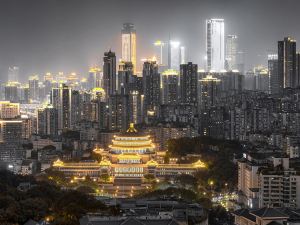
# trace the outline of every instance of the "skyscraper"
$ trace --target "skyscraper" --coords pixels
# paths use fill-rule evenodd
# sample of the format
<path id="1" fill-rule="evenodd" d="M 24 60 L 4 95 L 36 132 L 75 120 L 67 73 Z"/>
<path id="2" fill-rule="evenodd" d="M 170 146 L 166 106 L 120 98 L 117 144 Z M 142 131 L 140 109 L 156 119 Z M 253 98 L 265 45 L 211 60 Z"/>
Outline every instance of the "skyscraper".
<path id="1" fill-rule="evenodd" d="M 51 104 L 52 104 L 54 108 L 58 110 L 58 129 L 61 130 L 70 128 L 71 124 L 71 89 L 67 86 L 65 84 L 61 84 L 58 88 L 53 88 L 51 94 Z"/>
<path id="2" fill-rule="evenodd" d="M 117 77 L 116 86 L 116 90 L 117 94 L 129 94 L 133 87 L 134 80 L 133 75 L 133 64 L 130 62 L 120 62 L 119 64 L 119 68 Z"/>
<path id="3" fill-rule="evenodd" d="M 225 69 L 230 71 L 231 70 L 237 70 L 237 41 L 238 37 L 235 35 L 227 35 L 226 38 L 226 48 L 225 65 Z"/>
<path id="4" fill-rule="evenodd" d="M 217 99 L 220 93 L 220 86 L 221 80 L 212 76 L 213 75 L 207 75 L 206 77 L 200 80 L 200 89 L 201 95 L 200 93 L 201 103 L 201 109 L 206 110 L 210 108 L 211 107 L 216 105 Z"/>
<path id="5" fill-rule="evenodd" d="M 273 94 L 278 94 L 282 88 L 281 83 L 279 78 L 278 69 L 278 55 L 276 54 L 269 54 L 268 57 L 268 65 L 269 81 L 269 85 L 270 93 Z"/>
<path id="6" fill-rule="evenodd" d="M 116 88 L 116 57 L 114 52 L 110 52 L 112 51 L 110 49 L 109 51 L 104 53 L 103 64 L 103 87 L 105 91 L 107 97 L 111 95 L 115 94 Z"/>
<path id="7" fill-rule="evenodd" d="M 256 90 L 258 90 L 264 92 L 269 93 L 269 77 L 268 70 L 264 69 L 263 69 L 259 71 L 258 71 L 256 75 Z"/>
<path id="8" fill-rule="evenodd" d="M 45 135 L 54 136 L 58 135 L 58 111 L 52 105 L 48 104 L 48 105 L 42 108 L 38 109 L 37 118 L 37 131 L 39 135 Z"/>
<path id="9" fill-rule="evenodd" d="M 8 72 L 8 81 L 11 82 L 18 82 L 19 76 L 19 67 L 15 66 L 11 67 L 9 67 Z"/>
<path id="10" fill-rule="evenodd" d="M 173 105 L 177 104 L 179 96 L 179 73 L 178 71 L 169 69 L 163 72 L 161 77 L 162 89 L 162 104 L 168 104 Z"/>
<path id="11" fill-rule="evenodd" d="M 221 86 L 220 88 L 221 80 L 217 78 L 216 78 L 209 74 L 208 75 L 200 80 L 200 105 L 199 109 L 200 115 L 199 121 L 200 123 L 200 134 L 206 136 L 206 135 L 210 136 L 211 134 L 213 137 L 213 133 L 215 133 L 216 127 L 220 128 L 217 124 L 223 120 L 216 119 L 220 116 L 218 116 L 218 112 L 214 110 L 212 110 L 216 105 L 218 98 L 220 94 Z"/>
<path id="12" fill-rule="evenodd" d="M 103 78 L 101 69 L 98 67 L 93 67 L 91 68 L 90 68 L 87 81 L 88 81 L 88 89 L 90 90 L 96 87 L 101 87 L 102 89 L 103 83 Z"/>
<path id="13" fill-rule="evenodd" d="M 208 19 L 210 20 L 206 20 L 206 40 L 207 62 L 207 69 L 208 71 L 213 70 L 217 72 L 224 70 L 225 56 L 224 34 L 224 20 L 222 19 Z"/>
<path id="14" fill-rule="evenodd" d="M 20 142 L 22 137 L 22 121 L 20 120 L 0 120 L 0 143 L 13 143 Z"/>
<path id="15" fill-rule="evenodd" d="M 196 104 L 197 102 L 197 93 L 198 73 L 198 68 L 197 64 L 193 64 L 192 62 L 188 62 L 187 64 L 181 64 L 180 67 L 180 101 L 183 103 Z"/>
<path id="16" fill-rule="evenodd" d="M 300 85 L 300 54 L 298 51 L 296 54 L 296 87 L 299 87 Z"/>
<path id="17" fill-rule="evenodd" d="M 159 61 L 158 61 L 159 63 L 157 64 L 163 65 L 164 60 L 163 59 L 163 48 L 165 44 L 165 43 L 160 40 L 158 40 L 154 43 L 154 47 L 155 45 L 158 49 L 159 46 L 159 53 L 156 54 L 156 59 L 157 57 Z"/>
<path id="18" fill-rule="evenodd" d="M 174 70 L 179 71 L 179 65 L 185 62 L 185 48 L 182 46 L 180 46 L 180 42 L 171 40 L 169 40 L 168 49 L 168 68 Z"/>
<path id="19" fill-rule="evenodd" d="M 105 92 L 103 88 L 101 88 L 97 87 L 92 90 L 91 103 L 91 120 L 98 123 L 99 129 L 102 130 L 107 129 L 108 112 L 108 107 L 105 96 Z"/>
<path id="20" fill-rule="evenodd" d="M 134 74 L 136 74 L 137 65 L 136 56 L 136 31 L 134 27 L 134 24 L 130 23 L 125 23 L 123 24 L 122 33 L 122 60 L 128 62 L 132 62 Z"/>
<path id="21" fill-rule="evenodd" d="M 278 70 L 280 87 L 284 88 L 291 87 L 296 87 L 296 41 L 294 40 L 290 37 L 285 37 L 283 41 L 279 41 L 278 44 Z"/>
<path id="22" fill-rule="evenodd" d="M 24 155 L 24 149 L 23 149 L 21 144 L 22 134 L 22 120 L 17 120 L 13 119 L 15 120 L 0 120 L 0 161 L 8 162 L 11 163 L 17 160 L 23 159 Z"/>
<path id="23" fill-rule="evenodd" d="M 33 75 L 35 76 L 30 76 L 29 79 L 28 83 L 29 85 L 29 96 L 31 101 L 35 101 L 39 100 L 39 79 L 37 75 Z"/>
<path id="24" fill-rule="evenodd" d="M 143 84 L 144 104 L 143 103 L 144 107 L 143 113 L 146 118 L 149 116 L 157 116 L 158 114 L 159 107 L 160 103 L 160 75 L 158 72 L 158 64 L 154 61 L 152 61 L 148 60 L 150 61 L 145 61 L 143 65 Z"/>
<path id="25" fill-rule="evenodd" d="M 109 99 L 109 104 L 108 125 L 108 129 L 111 130 L 118 130 L 125 131 L 127 128 L 129 124 L 130 118 L 130 110 L 129 95 L 111 95 Z"/>
<path id="26" fill-rule="evenodd" d="M 83 95 L 87 92 L 82 92 L 82 94 L 81 93 L 79 90 L 72 90 L 71 92 L 71 96 L 70 113 L 71 121 L 70 125 L 71 129 L 74 129 L 79 122 L 81 121 L 82 115 L 83 114 L 88 117 L 88 113 L 82 113 L 83 110 L 82 109 L 86 104 L 82 100 L 82 96 Z M 88 96 L 90 96 L 89 93 Z M 90 100 L 89 97 L 88 100 Z M 90 101 L 87 102 L 90 103 Z"/>
<path id="27" fill-rule="evenodd" d="M 5 95 L 5 99 L 6 101 L 15 102 L 19 102 L 20 98 L 19 99 L 18 91 L 19 83 L 15 82 L 9 82 L 5 85 L 4 89 Z"/>
<path id="28" fill-rule="evenodd" d="M 186 47 L 182 46 L 180 48 L 180 64 L 185 64 L 186 62 L 186 55 L 185 48 Z"/>

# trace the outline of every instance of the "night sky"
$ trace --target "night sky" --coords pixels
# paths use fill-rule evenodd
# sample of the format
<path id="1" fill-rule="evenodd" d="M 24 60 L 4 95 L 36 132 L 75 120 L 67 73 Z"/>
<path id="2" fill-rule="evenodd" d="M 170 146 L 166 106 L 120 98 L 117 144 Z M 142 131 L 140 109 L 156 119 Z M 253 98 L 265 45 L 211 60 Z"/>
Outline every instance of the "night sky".
<path id="1" fill-rule="evenodd" d="M 54 73 L 60 71 L 69 72 L 73 71 L 85 75 L 90 65 L 102 65 L 103 52 L 110 48 L 117 53 L 119 59 L 121 42 L 120 35 L 123 22 L 131 22 L 135 24 L 137 32 L 137 50 L 138 58 L 153 56 L 153 42 L 158 39 L 167 40 L 170 34 L 172 38 L 180 41 L 186 48 L 188 60 L 197 63 L 202 67 L 205 50 L 205 19 L 217 17 L 225 19 L 225 33 L 239 35 L 240 47 L 246 54 L 247 68 L 260 63 L 266 63 L 267 52 L 277 51 L 277 41 L 289 35 L 300 41 L 300 0 L 294 0 L 160 0 L 0 0 L 0 79 L 6 81 L 8 66 L 15 65 L 20 66 L 20 75 L 24 79 L 33 73 L 41 75 L 49 71 Z"/>

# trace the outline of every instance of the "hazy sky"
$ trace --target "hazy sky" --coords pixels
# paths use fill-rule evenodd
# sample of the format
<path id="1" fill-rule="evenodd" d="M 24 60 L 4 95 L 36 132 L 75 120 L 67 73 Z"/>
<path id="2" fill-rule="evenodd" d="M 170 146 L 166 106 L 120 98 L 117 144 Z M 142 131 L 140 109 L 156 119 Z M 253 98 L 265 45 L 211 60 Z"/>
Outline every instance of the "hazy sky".
<path id="1" fill-rule="evenodd" d="M 267 51 L 277 51 L 277 41 L 288 35 L 292 36 L 300 41 L 300 0 L 149 0 L 0 0 L 0 80 L 6 80 L 8 67 L 12 65 L 19 65 L 22 78 L 24 78 L 33 73 L 43 74 L 48 71 L 54 72 L 61 71 L 69 72 L 73 71 L 83 74 L 87 72 L 89 66 L 97 64 L 102 65 L 103 52 L 111 48 L 120 58 L 120 33 L 123 22 L 131 22 L 135 24 L 137 32 L 137 48 L 138 58 L 153 56 L 153 42 L 158 39 L 167 40 L 170 33 L 172 38 L 180 41 L 186 46 L 188 59 L 202 66 L 205 52 L 205 19 L 216 17 L 225 19 L 225 34 L 238 34 L 240 41 L 240 49 L 246 52 L 246 62 L 248 66 L 264 62 Z"/>

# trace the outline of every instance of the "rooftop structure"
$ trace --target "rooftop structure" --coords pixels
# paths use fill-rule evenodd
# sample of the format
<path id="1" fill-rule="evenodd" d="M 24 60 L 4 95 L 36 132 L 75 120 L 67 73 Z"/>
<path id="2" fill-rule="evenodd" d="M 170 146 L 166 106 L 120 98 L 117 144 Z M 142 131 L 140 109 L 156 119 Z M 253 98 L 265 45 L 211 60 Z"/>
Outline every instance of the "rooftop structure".
<path id="1" fill-rule="evenodd" d="M 102 159 L 100 162 L 94 161 L 90 161 L 66 163 L 59 160 L 55 161 L 53 165 L 54 168 L 63 172 L 70 177 L 75 176 L 82 177 L 89 176 L 95 179 L 101 180 L 100 177 L 106 174 L 109 178 L 108 184 L 105 184 L 105 191 L 112 193 L 117 197 L 132 194 L 133 189 L 137 190 L 147 188 L 147 184 L 145 181 L 144 176 L 150 174 L 158 180 L 170 177 L 175 177 L 182 174 L 192 174 L 200 169 L 205 169 L 206 165 L 200 160 L 194 163 L 188 164 L 171 164 L 159 163 L 157 159 L 158 156 L 156 147 L 152 142 L 150 135 L 146 135 L 137 131 L 134 126 L 134 124 L 130 124 L 130 126 L 126 132 L 114 136 L 112 143 L 107 149 L 95 149 L 94 152 L 100 154 Z"/>

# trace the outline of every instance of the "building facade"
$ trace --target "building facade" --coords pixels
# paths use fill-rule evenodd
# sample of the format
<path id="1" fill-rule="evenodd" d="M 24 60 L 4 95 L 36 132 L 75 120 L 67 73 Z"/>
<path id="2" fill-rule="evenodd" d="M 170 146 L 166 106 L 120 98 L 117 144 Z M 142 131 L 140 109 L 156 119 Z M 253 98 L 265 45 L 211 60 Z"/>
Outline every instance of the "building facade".
<path id="1" fill-rule="evenodd" d="M 135 75 L 136 73 L 137 66 L 136 49 L 136 31 L 133 23 L 125 23 L 123 24 L 122 33 L 122 60 L 126 61 L 127 62 L 131 62 L 133 65 L 133 69 Z"/>
<path id="2" fill-rule="evenodd" d="M 219 72 L 225 69 L 225 41 L 224 20 L 222 19 L 208 19 L 210 20 L 206 20 L 206 40 L 207 62 L 207 70 L 209 71 L 213 70 L 214 71 Z"/>

